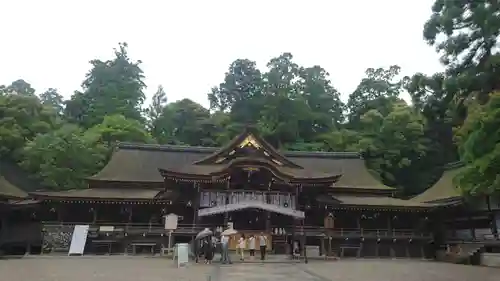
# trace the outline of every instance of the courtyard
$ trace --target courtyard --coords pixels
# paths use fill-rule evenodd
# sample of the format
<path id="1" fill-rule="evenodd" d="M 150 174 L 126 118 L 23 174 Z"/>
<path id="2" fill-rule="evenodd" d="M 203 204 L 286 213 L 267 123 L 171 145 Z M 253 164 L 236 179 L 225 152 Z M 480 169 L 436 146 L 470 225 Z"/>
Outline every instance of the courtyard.
<path id="1" fill-rule="evenodd" d="M 220 280 L 243 281 L 285 280 L 290 281 L 382 281 L 445 281 L 449 280 L 458 281 L 470 281 L 475 280 L 488 281 L 498 280 L 500 273 L 500 269 L 421 261 L 395 260 L 347 260 L 332 262 L 322 262 L 316 261 L 306 264 L 268 263 L 221 265 L 217 264 L 211 265 L 194 264 L 184 268 L 176 268 L 171 260 L 158 258 L 136 257 L 30 257 L 21 259 L 8 259 L 0 260 L 0 274 L 2 280 L 17 281 L 33 280 L 40 281 L 91 281 L 95 280 L 118 281 L 154 281 L 161 280 L 184 281 L 216 281 Z"/>

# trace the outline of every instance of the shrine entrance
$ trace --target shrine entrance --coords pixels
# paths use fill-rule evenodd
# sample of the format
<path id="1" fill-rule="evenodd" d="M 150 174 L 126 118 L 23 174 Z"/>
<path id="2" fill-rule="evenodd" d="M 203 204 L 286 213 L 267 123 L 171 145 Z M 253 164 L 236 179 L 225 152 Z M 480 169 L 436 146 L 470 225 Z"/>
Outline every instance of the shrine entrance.
<path id="1" fill-rule="evenodd" d="M 222 214 L 227 217 L 227 222 L 232 222 L 235 229 L 240 230 L 271 231 L 272 227 L 284 228 L 292 225 L 294 219 L 304 219 L 305 215 L 303 211 L 295 210 L 290 208 L 278 206 L 279 205 L 265 203 L 261 201 L 252 200 L 217 206 L 209 208 L 200 209 L 198 212 L 198 217 L 214 216 Z"/>
<path id="2" fill-rule="evenodd" d="M 266 221 L 266 213 L 261 210 L 257 209 L 243 209 L 245 210 L 240 210 L 232 212 L 228 215 L 228 221 L 233 223 L 234 228 L 240 231 L 248 230 L 257 231 L 266 231 L 267 226 Z"/>

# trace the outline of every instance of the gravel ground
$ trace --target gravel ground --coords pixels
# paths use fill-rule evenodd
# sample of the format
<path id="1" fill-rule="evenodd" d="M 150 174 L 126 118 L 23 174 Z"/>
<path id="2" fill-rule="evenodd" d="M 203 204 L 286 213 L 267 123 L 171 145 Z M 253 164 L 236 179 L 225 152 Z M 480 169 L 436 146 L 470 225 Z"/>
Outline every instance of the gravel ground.
<path id="1" fill-rule="evenodd" d="M 282 264 L 278 263 L 260 264 L 206 265 L 190 265 L 185 268 L 176 268 L 171 260 L 159 258 L 135 257 L 54 257 L 46 258 L 31 257 L 20 259 L 8 259 L 0 260 L 0 280 L 17 281 L 92 281 L 96 280 L 115 281 L 155 281 L 159 280 L 178 281 L 262 281 L 266 280 L 285 281 L 399 281 L 500 281 L 500 269 L 420 261 L 382 260 L 347 260 L 330 262 L 318 261 L 307 264 Z"/>

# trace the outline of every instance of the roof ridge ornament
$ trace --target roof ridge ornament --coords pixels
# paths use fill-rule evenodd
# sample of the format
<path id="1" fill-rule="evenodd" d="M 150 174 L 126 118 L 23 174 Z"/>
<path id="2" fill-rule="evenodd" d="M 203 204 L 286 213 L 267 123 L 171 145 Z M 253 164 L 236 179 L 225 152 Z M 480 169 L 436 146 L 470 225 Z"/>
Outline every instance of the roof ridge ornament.
<path id="1" fill-rule="evenodd" d="M 252 126 L 246 125 L 244 131 L 234 138 L 227 144 L 212 154 L 204 158 L 193 163 L 195 165 L 202 165 L 225 164 L 237 158 L 260 158 L 271 161 L 275 165 L 299 169 L 303 169 L 303 167 L 290 160 L 280 152 L 275 149 L 275 148 L 259 135 L 257 130 Z"/>

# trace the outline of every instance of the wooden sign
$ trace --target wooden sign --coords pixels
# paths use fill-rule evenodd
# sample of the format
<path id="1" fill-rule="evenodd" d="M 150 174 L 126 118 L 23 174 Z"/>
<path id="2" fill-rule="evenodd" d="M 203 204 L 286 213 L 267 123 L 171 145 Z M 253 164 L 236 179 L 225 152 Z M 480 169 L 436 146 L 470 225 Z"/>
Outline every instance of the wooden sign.
<path id="1" fill-rule="evenodd" d="M 178 223 L 178 216 L 175 214 L 172 213 L 164 216 L 165 220 L 165 224 L 164 226 L 165 230 L 173 230 L 177 229 Z"/>
<path id="2" fill-rule="evenodd" d="M 324 219 L 324 227 L 327 229 L 334 229 L 334 218 L 331 216 L 326 216 Z"/>

